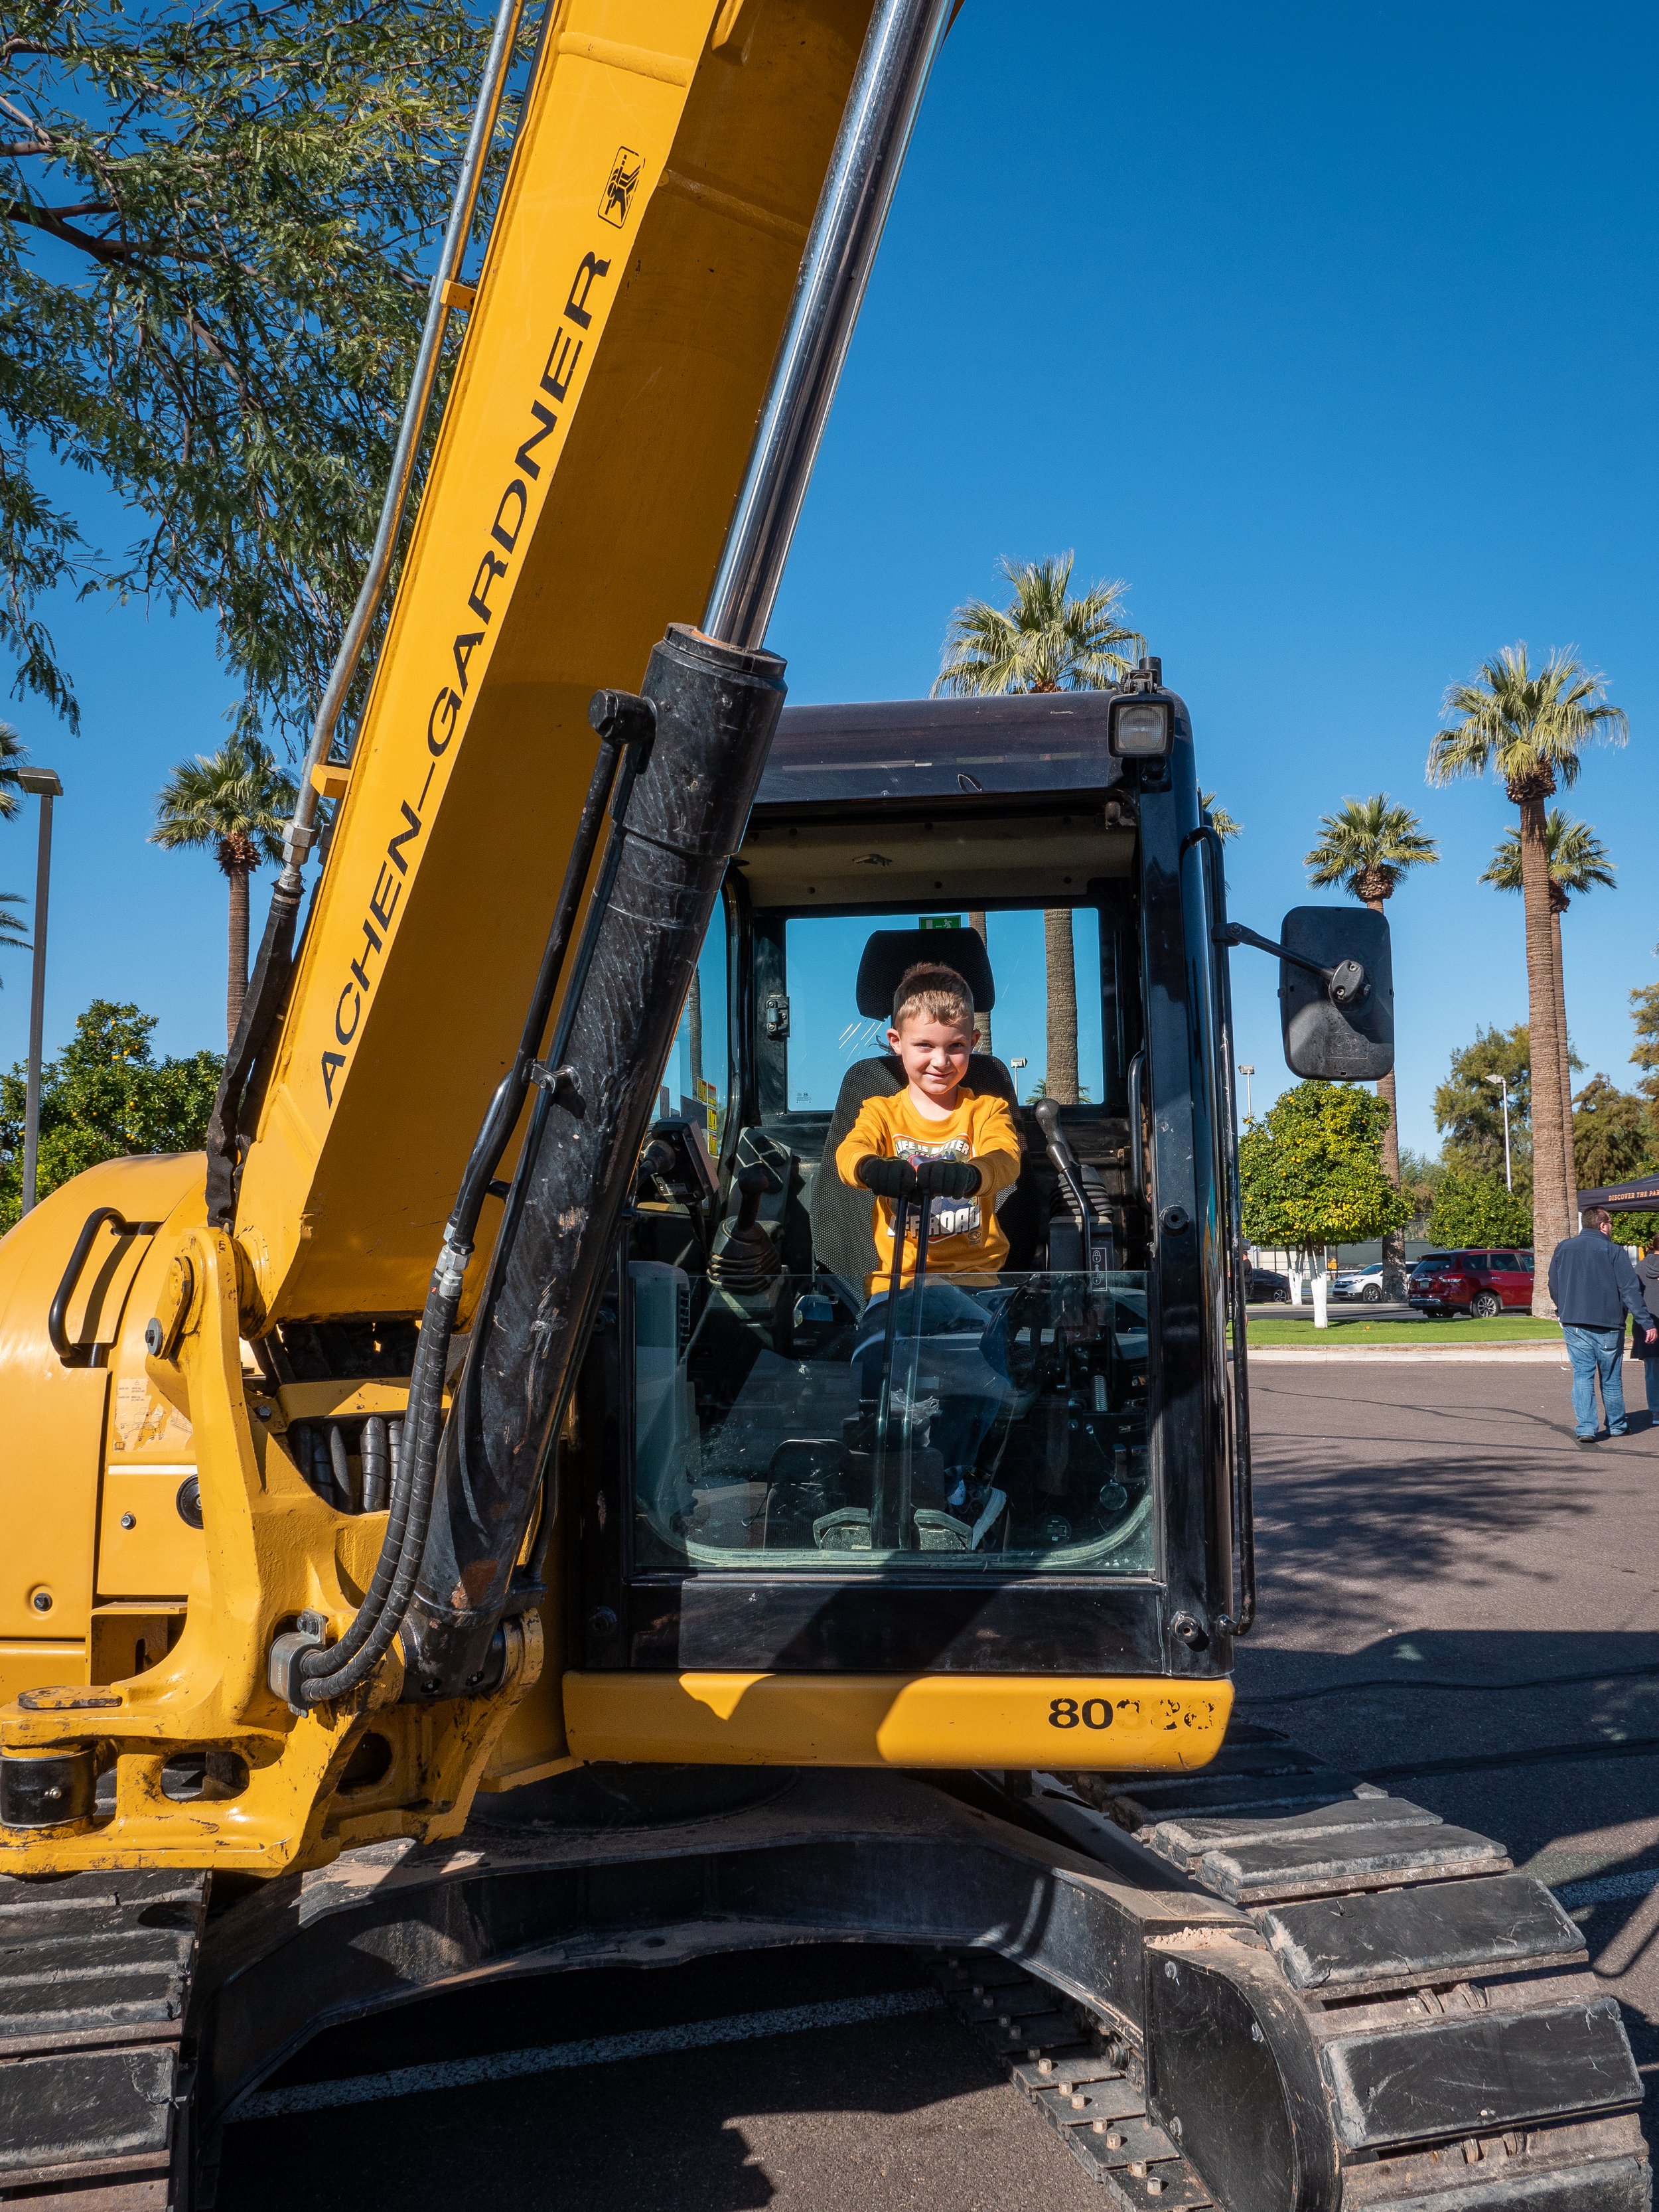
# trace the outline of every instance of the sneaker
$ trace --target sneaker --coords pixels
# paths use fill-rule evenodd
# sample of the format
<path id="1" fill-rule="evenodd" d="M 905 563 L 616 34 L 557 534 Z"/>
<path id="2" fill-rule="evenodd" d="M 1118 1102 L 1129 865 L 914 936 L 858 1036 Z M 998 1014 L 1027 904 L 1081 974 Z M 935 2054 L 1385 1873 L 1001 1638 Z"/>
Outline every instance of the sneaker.
<path id="1" fill-rule="evenodd" d="M 1575 1441 L 1580 1449 L 1587 1449 L 1595 1447 L 1600 1440 L 1598 1435 L 1576 1436 Z"/>

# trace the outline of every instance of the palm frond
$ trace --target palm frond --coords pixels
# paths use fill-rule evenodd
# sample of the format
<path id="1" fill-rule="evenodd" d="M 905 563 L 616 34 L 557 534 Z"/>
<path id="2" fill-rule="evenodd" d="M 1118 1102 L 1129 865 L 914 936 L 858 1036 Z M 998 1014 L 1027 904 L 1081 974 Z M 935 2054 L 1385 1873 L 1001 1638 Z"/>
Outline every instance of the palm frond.
<path id="1" fill-rule="evenodd" d="M 0 720 L 0 820 L 9 819 L 16 814 L 21 803 L 19 771 L 28 758 L 28 750 L 22 743 L 15 726 Z"/>
<path id="2" fill-rule="evenodd" d="M 1218 800 L 1215 792 L 1200 791 L 1200 805 L 1201 816 L 1224 842 L 1231 841 L 1242 834 L 1243 826 Z"/>
<path id="3" fill-rule="evenodd" d="M 228 848 L 250 848 L 268 861 L 280 858 L 282 834 L 291 815 L 297 793 L 295 781 L 257 739 L 237 737 L 217 753 L 179 764 L 158 796 L 156 825 L 149 840 L 167 849 L 216 847 L 222 864 Z"/>
<path id="4" fill-rule="evenodd" d="M 982 695 L 1108 689 L 1127 672 L 1145 649 L 1145 638 L 1118 620 L 1127 586 L 1122 581 L 1097 582 L 1076 595 L 1069 591 L 1075 556 L 1070 552 L 1034 562 L 1017 563 L 1005 556 L 1000 565 L 1012 590 L 1012 599 L 1001 609 L 985 600 L 969 601 L 955 610 L 947 629 L 940 672 L 932 686 L 932 694 Z"/>
<path id="5" fill-rule="evenodd" d="M 1439 857 L 1437 842 L 1422 830 L 1419 817 L 1409 807 L 1392 803 L 1385 792 L 1364 799 L 1346 799 L 1340 809 L 1320 818 L 1321 839 L 1305 857 L 1310 885 L 1322 886 L 1340 883 L 1354 896 L 1365 898 L 1390 896 L 1403 876 L 1413 867 L 1437 863 Z"/>
<path id="6" fill-rule="evenodd" d="M 1541 668 L 1533 668 L 1523 641 L 1485 663 L 1474 680 L 1449 687 L 1442 708 L 1449 722 L 1431 739 L 1427 769 L 1430 782 L 1441 784 L 1492 768 L 1507 785 L 1545 776 L 1569 787 L 1577 781 L 1584 745 L 1597 739 L 1620 744 L 1626 741 L 1629 726 L 1624 711 L 1605 701 L 1606 678 L 1579 664 L 1571 647 L 1552 651 Z"/>
<path id="7" fill-rule="evenodd" d="M 1550 808 L 1545 819 L 1545 843 L 1549 880 L 1565 891 L 1581 894 L 1594 887 L 1616 887 L 1616 865 L 1611 861 L 1605 846 L 1589 824 L 1567 817 L 1559 807 Z M 1519 829 L 1510 829 L 1498 842 L 1491 864 L 1477 880 L 1504 890 L 1519 892 L 1522 888 L 1521 844 Z"/>
<path id="8" fill-rule="evenodd" d="M 21 917 L 4 909 L 23 904 L 22 895 L 0 892 L 0 948 L 27 951 L 32 948 L 25 934 L 25 924 Z"/>

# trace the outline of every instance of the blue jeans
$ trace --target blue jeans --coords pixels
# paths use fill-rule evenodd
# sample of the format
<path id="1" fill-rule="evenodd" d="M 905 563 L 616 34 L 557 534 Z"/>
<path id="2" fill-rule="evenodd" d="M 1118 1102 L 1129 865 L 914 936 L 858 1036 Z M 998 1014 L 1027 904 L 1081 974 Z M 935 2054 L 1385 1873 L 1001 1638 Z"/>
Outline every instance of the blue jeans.
<path id="1" fill-rule="evenodd" d="M 1621 1372 L 1625 1332 L 1622 1322 L 1616 1329 L 1561 1324 L 1572 1371 L 1571 1395 L 1576 1432 L 1580 1438 L 1594 1438 L 1598 1428 L 1594 1382 L 1599 1377 L 1609 1434 L 1617 1437 L 1628 1432 Z M 1649 1403 L 1653 1404 L 1653 1384 L 1649 1382 Z"/>
<path id="2" fill-rule="evenodd" d="M 964 1486 L 972 1474 L 978 1449 L 1007 1393 L 1008 1382 L 1000 1365 L 998 1318 L 994 1310 L 946 1278 L 927 1278 L 918 1299 L 914 1283 L 900 1290 L 892 1387 L 896 1399 L 907 1395 L 911 1374 L 917 1375 L 917 1396 L 934 1396 L 939 1403 L 931 1425 L 931 1441 L 942 1453 L 949 1486 Z M 878 1291 L 866 1308 L 852 1360 L 859 1379 L 860 1397 L 866 1404 L 879 1399 L 888 1297 Z"/>

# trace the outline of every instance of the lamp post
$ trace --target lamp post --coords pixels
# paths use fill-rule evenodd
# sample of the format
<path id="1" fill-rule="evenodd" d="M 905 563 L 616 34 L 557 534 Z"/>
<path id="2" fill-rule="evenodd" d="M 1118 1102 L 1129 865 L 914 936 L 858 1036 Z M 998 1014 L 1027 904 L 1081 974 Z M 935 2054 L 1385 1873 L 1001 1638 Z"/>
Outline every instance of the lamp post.
<path id="1" fill-rule="evenodd" d="M 64 793 L 61 781 L 54 770 L 39 767 L 24 767 L 16 775 L 21 788 L 40 799 L 34 914 L 29 1036 L 27 1067 L 26 1115 L 21 1211 L 26 1214 L 35 1205 L 40 1125 L 40 1111 L 50 866 L 53 800 Z"/>
<path id="2" fill-rule="evenodd" d="M 1255 1072 L 1255 1065 L 1240 1063 L 1237 1071 L 1246 1080 L 1247 1098 L 1246 1121 L 1253 1121 L 1253 1103 L 1251 1079 Z"/>
<path id="3" fill-rule="evenodd" d="M 1502 1074 L 1492 1074 L 1484 1078 L 1489 1084 L 1499 1085 L 1502 1091 L 1506 1188 L 1513 1194 L 1510 1127 L 1510 1097 L 1506 1079 Z"/>

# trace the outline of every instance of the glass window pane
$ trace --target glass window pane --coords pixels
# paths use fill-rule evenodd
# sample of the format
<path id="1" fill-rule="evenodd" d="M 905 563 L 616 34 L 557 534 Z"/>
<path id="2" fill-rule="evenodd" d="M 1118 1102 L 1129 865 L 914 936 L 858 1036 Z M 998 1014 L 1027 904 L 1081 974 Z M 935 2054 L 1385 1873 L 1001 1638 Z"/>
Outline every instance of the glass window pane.
<path id="1" fill-rule="evenodd" d="M 858 1310 L 823 1278 L 787 1277 L 763 1297 L 737 1297 L 672 1265 L 636 1261 L 630 1269 L 635 1352 L 635 1568 L 645 1572 L 755 1567 L 830 1571 L 928 1568 L 1147 1576 L 1156 1569 L 1156 1534 L 1147 1450 L 1147 1291 L 1145 1273 L 1006 1273 L 990 1288 L 937 1277 Z"/>
<path id="2" fill-rule="evenodd" d="M 970 914 L 793 916 L 785 926 L 785 957 L 793 1018 L 788 1045 L 787 1104 L 791 1111 L 833 1110 L 842 1077 L 852 1064 L 887 1051 L 885 1016 L 865 1017 L 856 1007 L 855 985 L 860 960 L 872 930 L 913 928 L 936 921 L 978 927 L 981 920 L 997 993 L 994 1010 L 980 1012 L 981 1050 L 993 1053 L 1009 1066 L 1022 1100 L 1066 1092 L 1048 1085 L 1048 1036 L 1074 1034 L 1079 1099 L 1098 1104 L 1103 1098 L 1100 937 L 1096 908 L 1069 909 L 1072 958 L 1067 974 L 1062 931 L 1046 930 L 1043 911 L 1036 908 Z"/>
<path id="3" fill-rule="evenodd" d="M 659 1085 L 659 1111 L 661 1115 L 683 1116 L 705 1133 L 712 1156 L 718 1158 L 730 1091 L 728 1036 L 729 994 L 726 968 L 726 930 L 724 902 L 717 902 Z"/>

